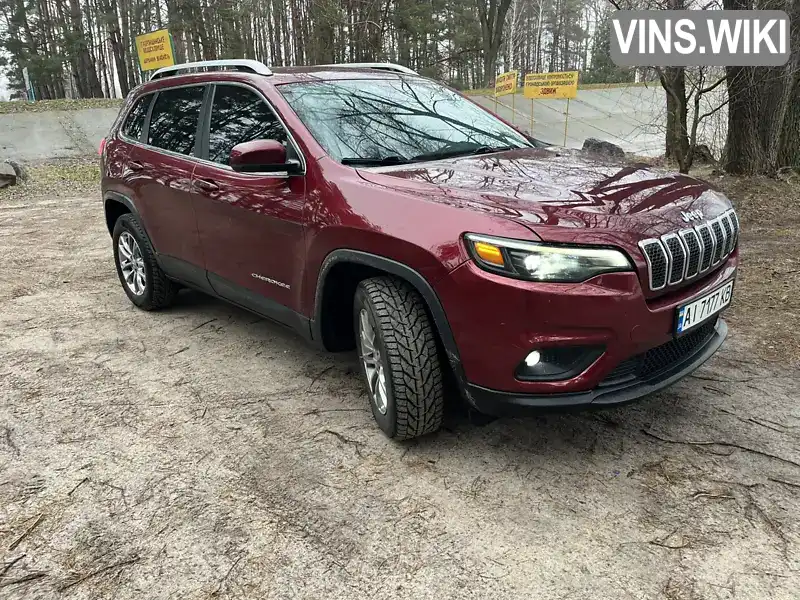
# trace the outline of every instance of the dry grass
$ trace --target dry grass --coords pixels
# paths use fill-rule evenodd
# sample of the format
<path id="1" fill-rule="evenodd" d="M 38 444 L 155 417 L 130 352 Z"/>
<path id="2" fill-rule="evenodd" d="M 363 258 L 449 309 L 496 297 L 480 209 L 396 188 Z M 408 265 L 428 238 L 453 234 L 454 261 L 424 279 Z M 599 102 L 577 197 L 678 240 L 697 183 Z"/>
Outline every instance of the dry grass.
<path id="1" fill-rule="evenodd" d="M 16 186 L 0 189 L 0 204 L 41 197 L 65 198 L 79 196 L 99 196 L 100 169 L 97 157 L 76 159 L 65 159 L 43 163 L 26 164 L 27 179 Z"/>
<path id="2" fill-rule="evenodd" d="M 800 179 L 785 181 L 767 178 L 717 176 L 708 178 L 729 196 L 735 205 L 742 225 L 741 264 L 733 305 L 728 314 L 728 319 L 739 334 L 746 338 L 749 346 L 767 360 L 800 362 L 800 254 Z"/>
<path id="3" fill-rule="evenodd" d="M 28 112 L 63 111 L 80 110 L 90 108 L 118 108 L 122 106 L 123 99 L 96 98 L 94 99 L 86 99 L 74 100 L 70 99 L 48 100 L 39 101 L 32 103 L 21 101 L 14 101 L 0 102 L 0 114 Z"/>
<path id="4" fill-rule="evenodd" d="M 375 428 L 353 355 L 323 355 L 289 332 L 234 307 L 185 291 L 172 309 L 150 313 L 134 309 L 120 288 L 100 204 L 95 196 L 65 199 L 35 198 L 0 205 L 0 560 L 0 598 L 19 600 L 326 599 L 473 598 L 686 599 L 739 598 L 795 599 L 800 585 L 799 532 L 800 501 L 798 378 L 782 364 L 763 362 L 735 329 L 720 353 L 693 376 L 640 403 L 601 412 L 500 420 L 478 428 L 453 411 L 441 433 L 404 444 L 390 441 Z"/>

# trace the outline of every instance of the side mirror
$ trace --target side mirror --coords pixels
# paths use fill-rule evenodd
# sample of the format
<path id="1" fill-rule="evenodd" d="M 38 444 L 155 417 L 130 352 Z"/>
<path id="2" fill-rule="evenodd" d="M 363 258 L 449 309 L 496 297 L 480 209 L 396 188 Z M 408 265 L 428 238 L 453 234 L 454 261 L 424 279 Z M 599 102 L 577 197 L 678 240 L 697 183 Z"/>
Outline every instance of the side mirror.
<path id="1" fill-rule="evenodd" d="M 286 149 L 282 143 L 273 139 L 265 139 L 246 142 L 234 146 L 230 153 L 229 164 L 234 171 L 246 173 L 279 173 L 284 172 L 290 175 L 300 172 L 300 164 L 296 161 L 287 161 Z"/>

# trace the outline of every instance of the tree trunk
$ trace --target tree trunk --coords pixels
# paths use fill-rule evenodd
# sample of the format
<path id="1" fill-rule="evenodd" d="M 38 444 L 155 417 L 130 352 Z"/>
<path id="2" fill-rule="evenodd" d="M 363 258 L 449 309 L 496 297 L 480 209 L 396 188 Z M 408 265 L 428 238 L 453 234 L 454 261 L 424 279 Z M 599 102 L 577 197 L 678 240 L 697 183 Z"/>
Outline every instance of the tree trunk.
<path id="1" fill-rule="evenodd" d="M 81 6 L 78 0 L 70 0 L 69 6 L 70 10 L 69 16 L 70 18 L 73 47 L 73 56 L 71 61 L 74 71 L 79 94 L 82 98 L 93 97 L 102 97 L 102 92 L 94 61 L 91 55 L 83 25 Z"/>
<path id="2" fill-rule="evenodd" d="M 117 72 L 117 76 L 122 96 L 126 97 L 130 91 L 125 52 L 119 27 L 119 18 L 117 4 L 116 0 L 112 0 L 108 4 L 108 0 L 104 0 L 104 15 L 111 48 Z"/>
<path id="3" fill-rule="evenodd" d="M 781 167 L 786 166 L 791 167 L 800 168 L 800 72 L 795 79 L 793 91 L 791 97 L 795 99 L 789 108 L 783 126 L 778 159 Z"/>
<path id="4" fill-rule="evenodd" d="M 477 5 L 483 43 L 483 75 L 485 87 L 493 87 L 496 74 L 496 66 L 497 58 L 502 41 L 503 28 L 506 16 L 512 0 L 476 0 Z"/>
<path id="5" fill-rule="evenodd" d="M 211 21 L 208 4 L 207 0 L 204 0 L 201 7 L 198 8 L 198 22 L 197 26 L 202 48 L 202 55 L 204 60 L 212 60 L 216 58 L 216 50 L 209 34 L 209 25 Z"/>
<path id="6" fill-rule="evenodd" d="M 790 102 L 784 121 L 782 130 L 778 156 L 779 166 L 800 167 L 800 0 L 794 0 L 793 10 L 790 14 L 790 20 L 795 25 L 791 29 L 791 35 L 788 46 L 792 49 L 793 54 L 787 66 L 787 76 L 794 75 L 789 94 Z"/>
<path id="7" fill-rule="evenodd" d="M 660 80 L 665 91 L 667 112 L 665 139 L 666 157 L 677 161 L 681 172 L 687 172 L 691 165 L 687 121 L 688 111 L 686 91 L 686 76 L 684 67 L 666 67 L 660 74 Z"/>
<path id="8" fill-rule="evenodd" d="M 728 131 L 723 165 L 726 171 L 738 174 L 773 174 L 787 161 L 797 160 L 797 148 L 800 143 L 800 132 L 797 123 L 797 84 L 800 67 L 800 32 L 793 26 L 789 45 L 792 54 L 784 67 L 727 67 L 728 94 L 730 101 L 728 108 Z M 792 22 L 797 23 L 800 18 L 800 2 L 796 0 L 771 7 L 786 9 Z M 724 0 L 724 8 L 730 10 L 744 10 L 754 8 L 752 0 Z"/>
<path id="9" fill-rule="evenodd" d="M 167 0 L 168 26 L 173 38 L 175 49 L 175 62 L 178 63 L 186 62 L 186 55 L 183 37 L 183 24 L 184 20 L 182 0 Z"/>

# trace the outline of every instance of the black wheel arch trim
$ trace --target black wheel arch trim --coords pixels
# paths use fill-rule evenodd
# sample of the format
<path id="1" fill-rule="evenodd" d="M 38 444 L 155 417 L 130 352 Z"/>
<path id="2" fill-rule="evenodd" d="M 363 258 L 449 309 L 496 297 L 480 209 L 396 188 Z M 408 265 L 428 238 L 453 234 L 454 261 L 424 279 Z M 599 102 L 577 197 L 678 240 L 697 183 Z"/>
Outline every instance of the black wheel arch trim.
<path id="1" fill-rule="evenodd" d="M 311 323 L 312 337 L 318 344 L 322 345 L 322 302 L 327 276 L 334 265 L 341 263 L 353 263 L 375 268 L 404 279 L 420 293 L 430 312 L 461 394 L 470 402 L 469 389 L 454 336 L 442 304 L 431 284 L 419 272 L 404 264 L 389 258 L 361 251 L 348 249 L 337 249 L 327 255 L 319 272 L 315 294 L 314 309 L 314 317 Z"/>
<path id="2" fill-rule="evenodd" d="M 115 202 L 122 204 L 128 208 L 130 212 L 137 216 L 141 223 L 141 218 L 138 210 L 130 198 L 118 192 L 112 191 L 107 191 L 104 195 L 104 211 L 107 212 L 109 200 Z M 113 236 L 113 228 L 109 228 L 109 234 Z"/>
<path id="3" fill-rule="evenodd" d="M 159 264 L 161 266 L 160 254 L 150 238 L 142 218 L 137 208 L 131 199 L 127 196 L 121 193 L 113 191 L 107 191 L 104 195 L 104 213 L 107 213 L 107 206 L 109 201 L 117 202 L 127 207 L 134 216 L 138 219 L 152 249 L 154 249 L 156 256 L 156 260 Z M 113 227 L 109 227 L 109 233 L 113 238 Z"/>

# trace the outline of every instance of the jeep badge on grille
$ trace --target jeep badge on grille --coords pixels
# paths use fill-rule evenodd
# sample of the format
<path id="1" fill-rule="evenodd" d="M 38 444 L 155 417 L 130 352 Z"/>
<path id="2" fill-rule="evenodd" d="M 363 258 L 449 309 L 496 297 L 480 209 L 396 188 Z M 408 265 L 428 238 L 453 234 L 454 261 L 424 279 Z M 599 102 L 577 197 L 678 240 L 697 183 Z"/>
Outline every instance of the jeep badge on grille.
<path id="1" fill-rule="evenodd" d="M 686 211 L 681 211 L 681 216 L 684 222 L 688 223 L 693 221 L 698 220 L 703 218 L 703 212 L 699 208 L 694 210 Z"/>

